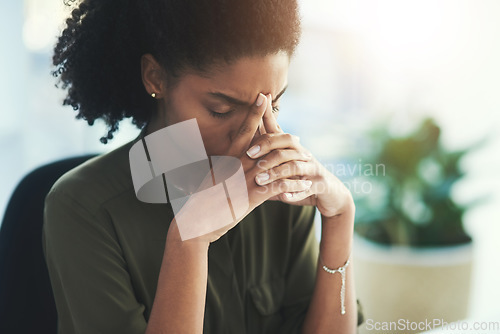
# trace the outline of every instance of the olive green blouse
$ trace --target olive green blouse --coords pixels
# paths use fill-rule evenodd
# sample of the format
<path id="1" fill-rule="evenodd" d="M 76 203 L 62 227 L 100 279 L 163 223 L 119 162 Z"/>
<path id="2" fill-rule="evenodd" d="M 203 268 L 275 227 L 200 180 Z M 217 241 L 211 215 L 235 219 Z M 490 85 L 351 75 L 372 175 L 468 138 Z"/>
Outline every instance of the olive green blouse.
<path id="1" fill-rule="evenodd" d="M 57 181 L 46 198 L 42 241 L 58 314 L 58 334 L 82 333 L 97 334 L 137 334 L 145 332 L 155 295 L 169 225 L 173 218 L 172 207 L 166 204 L 151 204 L 140 202 L 135 196 L 128 159 L 131 142 L 107 154 L 99 156 L 68 172 Z M 204 333 L 262 334 L 267 333 L 299 333 L 314 289 L 318 251 L 313 224 L 315 208 L 311 206 L 294 206 L 275 201 L 267 201 L 255 209 L 226 234 L 209 246 L 209 263 L 204 328 Z M 358 323 L 362 322 L 362 312 L 358 301 Z"/>

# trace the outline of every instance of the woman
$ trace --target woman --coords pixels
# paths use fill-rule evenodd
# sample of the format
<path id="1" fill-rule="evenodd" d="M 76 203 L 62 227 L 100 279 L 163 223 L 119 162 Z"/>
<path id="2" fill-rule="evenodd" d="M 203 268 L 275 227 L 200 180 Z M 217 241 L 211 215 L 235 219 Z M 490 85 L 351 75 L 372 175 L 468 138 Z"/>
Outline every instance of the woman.
<path id="1" fill-rule="evenodd" d="M 84 0 L 73 12 L 55 48 L 53 74 L 59 77 L 69 92 L 63 104 L 72 106 L 91 126 L 95 120 L 102 119 L 109 125 L 109 133 L 100 140 L 105 143 L 112 138 L 120 120 L 128 116 L 143 130 L 139 138 L 107 154 L 95 158 L 69 172 L 58 180 L 47 197 L 43 235 L 44 249 L 59 317 L 59 333 L 354 333 L 363 316 L 355 297 L 352 263 L 347 262 L 351 252 L 354 206 L 350 193 L 337 178 L 319 164 L 294 136 L 284 133 L 276 121 L 280 98 L 287 86 L 288 65 L 301 35 L 297 1 L 264 0 L 252 1 L 196 1 L 150 0 L 146 1 Z M 168 126 L 195 118 L 208 155 L 233 156 L 242 161 L 250 208 L 237 223 L 193 239 L 182 240 L 171 205 L 143 203 L 136 198 L 129 165 L 129 149 L 141 138 Z M 322 213 L 322 238 L 319 248 L 314 236 L 313 223 L 315 207 Z M 345 268 L 345 295 L 341 298 L 342 274 L 328 273 L 328 269 Z M 204 212 L 208 220 L 215 215 L 216 207 Z"/>

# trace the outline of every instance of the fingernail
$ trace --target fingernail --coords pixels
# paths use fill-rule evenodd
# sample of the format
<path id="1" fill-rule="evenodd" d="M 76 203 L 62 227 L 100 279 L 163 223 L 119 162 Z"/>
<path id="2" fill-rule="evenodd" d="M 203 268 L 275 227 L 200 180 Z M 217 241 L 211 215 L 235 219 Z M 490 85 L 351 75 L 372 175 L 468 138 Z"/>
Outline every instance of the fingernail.
<path id="1" fill-rule="evenodd" d="M 304 185 L 304 186 L 308 188 L 312 185 L 312 181 L 310 180 L 302 180 L 302 182 Z"/>
<path id="2" fill-rule="evenodd" d="M 250 157 L 254 157 L 260 150 L 260 145 L 256 145 L 252 147 L 247 151 L 247 155 Z"/>
<path id="3" fill-rule="evenodd" d="M 261 173 L 256 176 L 256 180 L 259 184 L 264 182 L 268 180 L 269 178 L 269 174 L 265 172 L 263 173 Z"/>
<path id="4" fill-rule="evenodd" d="M 292 194 L 290 193 L 284 193 L 287 199 L 288 197 L 288 199 L 292 198 Z"/>
<path id="5" fill-rule="evenodd" d="M 259 107 L 263 104 L 265 97 L 262 93 L 259 93 L 259 95 L 257 99 L 255 104 L 256 104 L 257 107 Z"/>

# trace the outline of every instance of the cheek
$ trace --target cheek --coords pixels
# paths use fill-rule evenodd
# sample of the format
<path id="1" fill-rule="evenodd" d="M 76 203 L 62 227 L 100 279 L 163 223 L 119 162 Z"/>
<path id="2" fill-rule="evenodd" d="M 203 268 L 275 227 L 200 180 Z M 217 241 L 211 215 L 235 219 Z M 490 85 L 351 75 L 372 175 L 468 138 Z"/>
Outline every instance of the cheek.
<path id="1" fill-rule="evenodd" d="M 200 130 L 205 146 L 208 155 L 224 155 L 227 151 L 231 143 L 229 135 L 231 131 L 230 126 L 223 124 L 217 122 L 218 121 L 214 122 L 199 124 Z"/>
<path id="2" fill-rule="evenodd" d="M 217 119 L 210 116 L 197 117 L 197 120 L 201 135 L 208 155 L 225 155 L 229 148 L 232 142 L 232 138 L 234 138 L 246 117 L 246 114 L 242 113 L 240 115 L 236 115 L 226 120 Z"/>

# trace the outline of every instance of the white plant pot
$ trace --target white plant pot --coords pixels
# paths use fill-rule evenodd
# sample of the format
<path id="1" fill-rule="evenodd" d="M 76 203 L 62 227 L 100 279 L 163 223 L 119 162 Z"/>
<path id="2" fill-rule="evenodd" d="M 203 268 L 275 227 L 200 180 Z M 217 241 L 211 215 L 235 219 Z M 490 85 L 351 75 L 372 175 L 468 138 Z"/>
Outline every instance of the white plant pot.
<path id="1" fill-rule="evenodd" d="M 385 246 L 367 240 L 355 234 L 353 252 L 356 293 L 363 307 L 365 318 L 365 323 L 360 325 L 359 334 L 392 333 L 418 333 L 425 330 L 414 327 L 423 322 L 433 322 L 435 318 L 450 323 L 467 317 L 471 281 L 473 250 L 473 243 L 456 246 L 420 249 L 402 246 Z M 399 326 L 397 330 L 381 329 L 385 325 Z M 402 331 L 401 322 L 406 327 Z M 408 326 L 414 326 L 413 330 Z"/>

